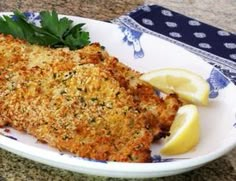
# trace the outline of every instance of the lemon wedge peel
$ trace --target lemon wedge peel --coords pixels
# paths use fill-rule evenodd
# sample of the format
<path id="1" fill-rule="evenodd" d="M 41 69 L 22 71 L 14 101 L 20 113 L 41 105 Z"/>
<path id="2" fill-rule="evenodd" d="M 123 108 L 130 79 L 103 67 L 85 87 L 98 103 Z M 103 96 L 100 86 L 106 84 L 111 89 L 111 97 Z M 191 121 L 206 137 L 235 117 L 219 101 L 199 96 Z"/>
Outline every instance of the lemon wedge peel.
<path id="1" fill-rule="evenodd" d="M 173 123 L 170 129 L 170 136 L 166 138 L 165 138 L 164 142 L 165 142 L 163 147 L 161 148 L 160 153 L 163 155 L 173 155 L 182 154 L 191 150 L 199 143 L 200 135 L 200 131 L 199 114 L 196 106 L 191 104 L 187 105 L 185 105 L 179 108 Z"/>
<path id="2" fill-rule="evenodd" d="M 198 105 L 202 105 L 206 106 L 208 103 L 208 99 L 210 88 L 210 87 L 206 80 L 204 79 L 200 76 L 190 71 L 184 69 L 176 68 L 166 68 L 164 69 L 159 69 L 145 73 L 144 74 L 140 76 L 140 79 L 149 83 L 154 87 L 159 90 L 167 94 L 174 93 L 176 93 L 179 97 L 181 99 L 190 103 L 192 103 Z"/>

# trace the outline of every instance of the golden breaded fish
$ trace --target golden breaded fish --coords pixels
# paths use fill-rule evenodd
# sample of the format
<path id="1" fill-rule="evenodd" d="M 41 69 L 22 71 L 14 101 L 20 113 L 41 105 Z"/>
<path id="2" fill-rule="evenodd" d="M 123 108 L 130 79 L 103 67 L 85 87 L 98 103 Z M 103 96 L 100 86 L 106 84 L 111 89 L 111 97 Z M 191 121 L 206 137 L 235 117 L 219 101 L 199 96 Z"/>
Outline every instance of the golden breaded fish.
<path id="1" fill-rule="evenodd" d="M 118 61 L 118 59 L 109 55 L 106 51 L 103 50 L 99 44 L 95 43 L 82 49 L 78 51 L 82 58 L 81 62 L 85 63 L 92 62 L 95 64 L 99 64 L 105 69 L 109 71 L 112 75 L 119 83 L 121 87 L 124 87 L 127 92 L 134 97 L 135 104 L 139 105 L 142 109 L 150 111 L 155 116 L 155 120 L 152 127 L 156 139 L 160 139 L 159 138 L 169 134 L 169 129 L 174 119 L 176 112 L 181 105 L 181 103 L 178 99 L 176 95 L 172 94 L 167 96 L 164 100 L 157 96 L 152 86 L 151 86 L 139 79 L 141 75 L 139 72 L 133 70 L 127 66 Z"/>
<path id="2" fill-rule="evenodd" d="M 116 58 L 112 57 L 96 43 L 76 51 L 71 51 L 67 49 L 53 49 L 29 44 L 21 40 L 15 39 L 11 36 L 0 35 L 0 126 L 9 125 L 16 129 L 27 133 L 34 136 L 39 140 L 59 149 L 68 151 L 82 157 L 99 160 L 106 160 L 128 162 L 148 162 L 151 160 L 150 151 L 150 146 L 154 139 L 167 135 L 171 124 L 178 109 L 181 104 L 175 95 L 170 95 L 164 100 L 156 95 L 155 92 L 151 86 L 139 80 L 140 73 L 136 72 L 119 62 Z"/>

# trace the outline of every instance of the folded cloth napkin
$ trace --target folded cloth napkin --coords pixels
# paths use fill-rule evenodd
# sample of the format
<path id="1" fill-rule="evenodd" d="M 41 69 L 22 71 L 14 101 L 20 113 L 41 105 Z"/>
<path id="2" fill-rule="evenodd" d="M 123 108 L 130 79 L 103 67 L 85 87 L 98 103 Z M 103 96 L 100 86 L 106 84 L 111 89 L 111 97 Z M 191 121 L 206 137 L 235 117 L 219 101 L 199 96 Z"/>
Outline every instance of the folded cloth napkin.
<path id="1" fill-rule="evenodd" d="M 203 59 L 217 68 L 233 82 L 236 84 L 236 34 L 214 27 L 194 19 L 190 18 L 168 9 L 157 5 L 144 5 L 139 7 L 135 10 L 112 21 L 114 23 L 127 26 L 133 30 L 139 32 L 144 32 L 158 37 L 166 40 L 183 47 L 192 52 L 202 57 Z"/>

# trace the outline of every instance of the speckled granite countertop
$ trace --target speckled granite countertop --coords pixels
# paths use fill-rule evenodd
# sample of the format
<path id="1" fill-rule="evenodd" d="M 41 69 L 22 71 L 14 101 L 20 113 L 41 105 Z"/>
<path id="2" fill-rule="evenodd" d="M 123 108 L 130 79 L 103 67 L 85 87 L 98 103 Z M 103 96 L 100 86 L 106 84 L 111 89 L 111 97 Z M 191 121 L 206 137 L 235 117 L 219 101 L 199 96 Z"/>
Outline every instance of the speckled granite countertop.
<path id="1" fill-rule="evenodd" d="M 107 20 L 115 18 L 131 10 L 144 3 L 155 3 L 171 9 L 199 20 L 232 32 L 236 32 L 236 0 L 171 0 L 167 1 L 163 0 L 113 0 L 115 1 L 107 0 L 26 0 L 2 0 L 0 3 L 0 11 L 11 11 L 16 9 L 25 10 L 34 10 L 36 11 L 46 9 L 56 9 L 59 13 L 73 15 L 77 15 L 94 19 Z M 72 172 L 59 169 L 44 165 L 15 155 L 1 149 L 0 150 L 0 181 L 5 180 L 14 180 L 18 181 L 23 180 L 38 180 L 42 181 L 47 180 L 54 180 L 52 181 L 61 180 L 71 181 L 78 180 L 118 180 L 129 180 L 127 179 L 117 179 L 91 176 Z M 190 172 L 179 175 L 156 179 L 147 179 L 150 180 L 169 180 L 167 181 L 176 180 L 199 180 L 203 181 L 206 180 L 223 181 L 236 180 L 236 148 L 233 151 L 222 157 L 200 168 Z M 132 181 L 136 179 L 128 179 Z"/>

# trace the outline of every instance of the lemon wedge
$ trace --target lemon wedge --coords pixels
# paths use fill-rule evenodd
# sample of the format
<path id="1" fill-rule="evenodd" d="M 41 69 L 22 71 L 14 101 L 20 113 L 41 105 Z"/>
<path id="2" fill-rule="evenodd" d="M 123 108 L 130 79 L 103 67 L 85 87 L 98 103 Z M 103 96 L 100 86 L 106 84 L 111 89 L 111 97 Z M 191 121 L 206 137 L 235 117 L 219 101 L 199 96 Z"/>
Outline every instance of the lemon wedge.
<path id="1" fill-rule="evenodd" d="M 156 88 L 163 92 L 168 94 L 172 93 L 176 93 L 179 97 L 181 99 L 190 103 L 196 104 L 199 105 L 207 105 L 208 103 L 208 98 L 210 89 L 208 84 L 207 81 L 200 76 L 194 73 L 184 69 L 174 68 L 167 68 L 165 69 L 160 69 L 149 72 L 142 75 L 141 75 L 140 79 L 149 83 Z"/>
<path id="2" fill-rule="evenodd" d="M 170 136 L 164 139 L 164 146 L 160 149 L 161 154 L 166 155 L 172 155 L 181 154 L 190 151 L 193 147 L 197 145 L 199 141 L 200 133 L 199 114 L 196 106 L 191 104 L 187 105 L 185 105 L 181 107 L 180 107 L 172 124 L 170 130 Z"/>

